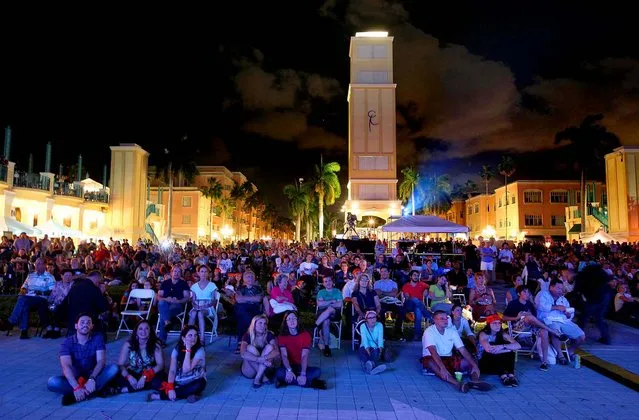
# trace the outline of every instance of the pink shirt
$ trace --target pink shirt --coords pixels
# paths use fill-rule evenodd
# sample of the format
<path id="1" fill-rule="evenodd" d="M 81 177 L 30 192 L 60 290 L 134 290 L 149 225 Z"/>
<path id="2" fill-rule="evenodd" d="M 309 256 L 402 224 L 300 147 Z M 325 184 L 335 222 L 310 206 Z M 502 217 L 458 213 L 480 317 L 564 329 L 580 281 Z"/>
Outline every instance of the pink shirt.
<path id="1" fill-rule="evenodd" d="M 291 291 L 287 290 L 286 288 L 283 292 L 279 286 L 272 288 L 270 295 L 271 299 L 279 300 L 278 299 L 278 297 L 282 297 L 285 299 L 282 301 L 281 299 L 278 301 L 286 302 L 293 304 L 295 303 Z M 272 310 L 272 308 L 270 308 L 269 312 L 269 316 L 273 316 L 274 314 Z"/>

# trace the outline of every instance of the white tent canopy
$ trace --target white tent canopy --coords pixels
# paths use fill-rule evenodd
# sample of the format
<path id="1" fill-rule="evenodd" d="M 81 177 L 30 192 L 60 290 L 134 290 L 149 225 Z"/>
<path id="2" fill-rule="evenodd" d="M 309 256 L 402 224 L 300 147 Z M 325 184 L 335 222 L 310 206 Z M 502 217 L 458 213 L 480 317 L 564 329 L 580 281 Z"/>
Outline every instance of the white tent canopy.
<path id="1" fill-rule="evenodd" d="M 402 232 L 425 233 L 465 233 L 469 232 L 469 228 L 467 226 L 459 225 L 438 217 L 436 216 L 419 215 L 415 216 L 404 216 L 381 227 L 383 232 Z"/>
<path id="2" fill-rule="evenodd" d="M 25 232 L 29 236 L 34 236 L 42 234 L 39 229 L 27 225 L 20 222 L 15 219 L 8 216 L 3 217 L 5 218 L 0 218 L 0 231 L 4 232 L 6 231 L 10 231 L 15 234 L 19 235 L 20 233 Z"/>
<path id="3" fill-rule="evenodd" d="M 41 231 L 43 235 L 44 233 L 52 237 L 60 237 L 62 236 L 76 238 L 80 238 L 86 236 L 81 232 L 57 223 L 52 219 L 40 225 L 36 228 Z"/>
<path id="4" fill-rule="evenodd" d="M 606 243 L 614 241 L 618 241 L 620 239 L 615 238 L 601 229 L 591 235 L 585 235 L 580 239 L 584 243 L 590 242 L 595 243 L 600 240 L 602 243 Z"/>

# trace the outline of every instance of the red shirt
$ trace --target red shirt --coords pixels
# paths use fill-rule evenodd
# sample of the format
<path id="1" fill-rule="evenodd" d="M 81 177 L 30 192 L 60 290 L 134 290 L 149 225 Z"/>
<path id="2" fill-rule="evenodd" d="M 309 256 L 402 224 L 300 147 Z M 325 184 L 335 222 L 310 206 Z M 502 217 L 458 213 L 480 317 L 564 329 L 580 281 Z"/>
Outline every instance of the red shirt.
<path id="1" fill-rule="evenodd" d="M 402 292 L 407 296 L 416 298 L 420 300 L 423 300 L 425 290 L 428 290 L 429 286 L 424 282 L 421 281 L 412 286 L 411 282 L 406 283 L 402 288 Z"/>
<path id="2" fill-rule="evenodd" d="M 311 341 L 311 335 L 305 331 L 300 334 L 293 336 L 286 336 L 280 335 L 278 338 L 278 344 L 280 348 L 284 348 L 286 350 L 289 362 L 293 365 L 301 365 L 302 349 L 310 349 Z"/>

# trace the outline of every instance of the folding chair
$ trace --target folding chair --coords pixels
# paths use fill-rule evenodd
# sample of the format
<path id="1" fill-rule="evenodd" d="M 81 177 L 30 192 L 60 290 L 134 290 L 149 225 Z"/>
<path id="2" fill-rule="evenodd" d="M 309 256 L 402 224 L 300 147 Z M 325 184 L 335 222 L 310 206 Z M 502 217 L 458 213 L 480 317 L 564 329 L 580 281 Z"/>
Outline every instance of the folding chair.
<path id="1" fill-rule="evenodd" d="M 116 336 L 116 340 L 118 339 L 120 332 L 132 332 L 132 329 L 128 325 L 126 321 L 127 316 L 134 316 L 138 318 L 138 320 L 148 320 L 155 298 L 155 291 L 151 289 L 142 289 L 138 288 L 130 291 L 124 310 L 120 313 L 121 319 Z M 129 306 L 134 299 L 140 299 L 147 305 L 148 305 L 146 310 L 137 310 L 129 309 Z"/>
<path id="2" fill-rule="evenodd" d="M 338 349 L 341 349 L 341 341 L 343 320 L 343 306 L 342 304 L 340 320 L 338 321 L 330 321 L 330 325 L 337 327 L 338 335 L 337 334 L 338 345 Z M 312 346 L 314 347 L 318 343 L 320 338 L 320 334 L 319 327 L 315 326 L 313 333 L 313 339 Z M 316 306 L 316 310 L 315 314 L 317 320 L 317 317 L 321 311 L 325 310 L 325 308 L 320 310 L 319 306 Z M 330 342 L 330 337 L 326 339 Z"/>
<path id="3" fill-rule="evenodd" d="M 355 311 L 354 306 L 351 301 L 351 319 L 352 341 L 352 349 L 354 352 L 356 343 L 358 344 L 362 341 L 361 340 L 356 337 L 359 336 L 359 332 L 356 328 L 356 315 Z"/>
<path id="4" fill-rule="evenodd" d="M 523 347 L 515 352 L 518 354 L 527 355 L 533 360 L 537 347 L 537 342 L 538 338 L 536 334 L 532 331 L 521 331 L 513 330 L 512 323 L 511 321 L 508 321 L 508 325 L 509 335 L 515 339 L 520 345 L 524 342 L 529 341 L 533 344 L 529 347 Z"/>
<path id="5" fill-rule="evenodd" d="M 179 330 L 171 330 L 167 331 L 167 335 L 180 335 L 182 330 L 184 327 L 185 321 L 188 311 L 187 312 L 188 306 L 191 300 L 189 298 L 184 304 L 183 311 L 174 317 L 178 319 L 180 326 Z M 156 326 L 156 334 L 159 334 L 160 317 L 158 313 L 158 318 Z M 169 326 L 170 328 L 170 323 Z"/>
<path id="6" fill-rule="evenodd" d="M 213 338 L 218 336 L 217 327 L 218 329 L 218 310 L 220 298 L 219 290 L 214 291 L 213 299 L 216 304 L 212 307 L 213 313 L 205 316 L 205 322 L 207 320 L 211 322 L 211 330 L 208 332 L 205 331 L 205 337 L 209 335 L 209 343 L 213 343 Z"/>

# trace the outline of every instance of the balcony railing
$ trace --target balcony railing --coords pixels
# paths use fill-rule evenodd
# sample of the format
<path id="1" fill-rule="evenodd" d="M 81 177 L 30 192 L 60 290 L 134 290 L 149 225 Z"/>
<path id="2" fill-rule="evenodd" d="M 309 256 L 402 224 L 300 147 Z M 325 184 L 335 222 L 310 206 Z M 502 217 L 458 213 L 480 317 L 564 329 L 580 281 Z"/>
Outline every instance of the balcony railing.
<path id="1" fill-rule="evenodd" d="M 96 202 L 109 203 L 109 194 L 105 191 L 95 191 L 93 192 L 85 192 L 84 195 L 84 200 L 90 202 Z"/>
<path id="2" fill-rule="evenodd" d="M 57 181 L 54 185 L 54 194 L 59 195 L 75 197 L 82 198 L 83 194 L 82 187 L 77 184 L 63 182 L 59 183 Z"/>
<path id="3" fill-rule="evenodd" d="M 16 187 L 27 188 L 48 191 L 50 186 L 50 179 L 39 174 L 22 172 L 14 173 L 14 177 L 13 186 Z"/>
<path id="4" fill-rule="evenodd" d="M 154 203 L 149 203 L 147 204 L 146 213 L 146 218 L 148 218 L 151 214 L 155 214 L 156 216 L 160 216 L 160 210 L 158 206 Z"/>

